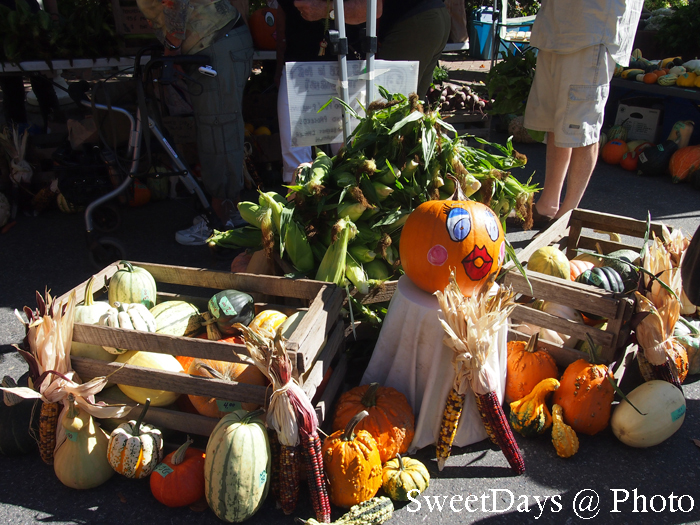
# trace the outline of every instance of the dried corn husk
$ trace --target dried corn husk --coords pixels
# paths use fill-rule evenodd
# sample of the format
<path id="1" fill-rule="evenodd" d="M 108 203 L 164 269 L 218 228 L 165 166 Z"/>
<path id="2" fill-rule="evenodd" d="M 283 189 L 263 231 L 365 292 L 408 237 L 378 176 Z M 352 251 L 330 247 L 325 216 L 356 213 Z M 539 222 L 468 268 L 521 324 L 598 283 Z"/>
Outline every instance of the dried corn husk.
<path id="1" fill-rule="evenodd" d="M 649 313 L 640 322 L 635 330 L 638 342 L 644 352 L 644 356 L 652 365 L 657 366 L 665 364 L 669 356 L 669 351 L 672 347 L 674 327 L 680 315 L 680 304 L 676 298 L 666 293 L 664 301 L 661 306 L 657 308 L 652 301 L 635 291 L 637 302 L 637 311 Z"/>
<path id="2" fill-rule="evenodd" d="M 74 321 L 75 299 L 74 291 L 65 303 L 56 303 L 47 291 L 45 299 L 37 293 L 38 310 L 24 309 L 30 322 L 25 323 L 18 312 L 14 312 L 26 326 L 27 332 L 26 343 L 28 350 L 17 349 L 29 365 L 32 378 L 31 387 L 1 388 L 2 390 L 10 392 L 27 399 L 40 399 L 45 403 L 63 403 L 57 428 L 56 449 L 66 440 L 65 431 L 60 423 L 66 412 L 66 403 L 69 395 L 73 395 L 78 405 L 91 415 L 100 418 L 124 417 L 132 408 L 125 405 L 108 405 L 96 402 L 94 396 L 104 388 L 108 380 L 103 376 L 94 378 L 83 384 L 71 366 L 70 353 Z"/>
<path id="3" fill-rule="evenodd" d="M 644 278 L 647 291 L 646 296 L 654 305 L 658 307 L 663 304 L 664 298 L 670 295 L 668 291 L 657 281 L 657 279 L 663 282 L 675 293 L 677 297 L 680 297 L 682 284 L 680 271 L 672 266 L 671 256 L 661 239 L 654 237 L 651 241 L 645 245 L 642 255 L 642 265 L 645 270 L 656 277 L 656 279 L 645 273 Z"/>
<path id="4" fill-rule="evenodd" d="M 496 390 L 498 371 L 485 366 L 489 355 L 498 349 L 493 343 L 499 331 L 507 322 L 508 317 L 515 306 L 513 289 L 498 286 L 495 292 L 490 291 L 493 284 L 492 279 L 484 284 L 479 291 L 470 297 L 465 297 L 459 288 L 453 272 L 451 272 L 450 282 L 443 292 L 439 291 L 435 292 L 441 309 L 438 313 L 439 320 L 446 333 L 443 342 L 455 351 L 452 362 L 455 372 L 454 389 L 463 396 L 469 388 L 477 395 L 484 395 Z"/>

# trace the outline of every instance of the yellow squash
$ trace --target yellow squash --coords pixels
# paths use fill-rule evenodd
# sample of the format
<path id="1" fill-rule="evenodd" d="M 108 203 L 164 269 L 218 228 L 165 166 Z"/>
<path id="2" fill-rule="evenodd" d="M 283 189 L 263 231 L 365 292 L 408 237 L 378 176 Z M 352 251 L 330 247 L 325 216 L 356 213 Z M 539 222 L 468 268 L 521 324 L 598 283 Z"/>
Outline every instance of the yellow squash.
<path id="1" fill-rule="evenodd" d="M 575 431 L 563 421 L 562 414 L 562 406 L 554 404 L 552 410 L 552 442 L 559 457 L 566 458 L 573 456 L 579 450 L 579 442 Z"/>
<path id="2" fill-rule="evenodd" d="M 552 378 L 546 378 L 539 382 L 530 393 L 521 399 L 510 404 L 510 413 L 509 420 L 514 430 L 526 437 L 533 437 L 543 433 L 552 426 L 552 416 L 545 402 L 546 395 L 559 387 L 559 380 Z"/>

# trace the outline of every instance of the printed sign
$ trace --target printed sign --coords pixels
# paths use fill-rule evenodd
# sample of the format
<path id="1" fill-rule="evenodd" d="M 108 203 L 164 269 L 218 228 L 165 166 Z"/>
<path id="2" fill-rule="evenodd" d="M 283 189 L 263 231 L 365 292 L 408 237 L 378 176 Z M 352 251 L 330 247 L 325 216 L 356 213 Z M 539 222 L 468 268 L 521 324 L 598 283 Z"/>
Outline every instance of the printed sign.
<path id="1" fill-rule="evenodd" d="M 341 98 L 341 86 L 339 78 L 339 66 L 336 60 L 332 62 L 292 62 L 285 65 L 291 126 L 292 147 L 300 147 L 343 142 L 342 123 L 342 106 L 338 100 L 333 100 L 329 106 L 319 112 L 317 111 L 334 98 Z M 389 61 L 375 60 L 373 73 L 374 81 L 374 92 L 369 100 L 376 100 L 380 97 L 377 87 L 381 86 L 391 93 L 401 93 L 407 96 L 417 90 L 418 72 L 418 61 Z M 359 115 L 364 116 L 363 107 L 367 107 L 366 86 L 367 74 L 365 61 L 347 61 L 348 77 L 349 104 Z M 356 119 L 351 119 L 351 130 L 359 123 Z"/>

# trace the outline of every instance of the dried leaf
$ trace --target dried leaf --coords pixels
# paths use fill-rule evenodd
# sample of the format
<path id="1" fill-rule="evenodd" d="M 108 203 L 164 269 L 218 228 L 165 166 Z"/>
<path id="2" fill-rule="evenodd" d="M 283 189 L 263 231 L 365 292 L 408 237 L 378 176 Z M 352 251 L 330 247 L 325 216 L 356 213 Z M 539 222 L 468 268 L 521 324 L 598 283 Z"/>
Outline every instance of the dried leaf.
<path id="1" fill-rule="evenodd" d="M 700 440 L 696 439 L 691 439 L 691 440 L 696 446 L 700 447 Z"/>

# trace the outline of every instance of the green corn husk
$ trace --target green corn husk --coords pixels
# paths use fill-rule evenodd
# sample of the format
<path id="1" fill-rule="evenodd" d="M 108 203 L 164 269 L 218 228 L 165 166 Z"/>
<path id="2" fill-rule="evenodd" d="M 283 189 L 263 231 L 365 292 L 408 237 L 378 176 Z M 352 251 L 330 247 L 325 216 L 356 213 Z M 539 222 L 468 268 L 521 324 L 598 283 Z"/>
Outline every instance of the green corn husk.
<path id="1" fill-rule="evenodd" d="M 320 242 L 309 243 L 313 254 L 314 261 L 320 263 L 323 259 L 327 250 L 326 246 Z"/>
<path id="2" fill-rule="evenodd" d="M 395 170 L 396 174 L 392 173 L 388 168 L 376 173 L 373 178 L 373 182 L 375 181 L 387 185 L 392 185 L 396 182 L 397 178 L 401 176 L 401 170 Z"/>
<path id="3" fill-rule="evenodd" d="M 314 268 L 314 255 L 306 235 L 303 229 L 296 221 L 292 220 L 286 224 L 285 230 L 284 241 L 285 248 L 293 265 L 298 270 L 303 273 L 308 273 Z"/>
<path id="4" fill-rule="evenodd" d="M 322 260 L 315 278 L 316 280 L 335 283 L 339 286 L 343 286 L 345 275 L 345 269 L 348 243 L 355 235 L 357 231 L 355 225 L 351 221 L 344 219 L 340 219 L 333 228 L 338 232 L 336 239 L 328 248 Z"/>
<path id="5" fill-rule="evenodd" d="M 262 215 L 263 207 L 259 205 L 252 202 L 247 201 L 239 202 L 237 206 L 242 218 L 248 223 L 253 226 L 259 228 L 261 227 Z"/>
<path id="6" fill-rule="evenodd" d="M 387 199 L 394 191 L 394 189 L 380 182 L 374 181 L 372 183 L 377 194 L 379 201 L 381 202 Z"/>
<path id="7" fill-rule="evenodd" d="M 208 239 L 208 243 L 219 246 L 223 248 L 237 249 L 242 248 L 256 248 L 261 246 L 262 242 L 262 231 L 258 228 L 249 226 L 226 231 L 222 231 L 214 230 L 212 236 Z"/>
<path id="8" fill-rule="evenodd" d="M 353 174 L 346 171 L 341 171 L 343 172 L 338 172 L 332 175 L 335 182 L 338 187 L 343 188 L 357 184 L 357 178 Z"/>
<path id="9" fill-rule="evenodd" d="M 349 253 L 346 257 L 345 275 L 350 282 L 358 289 L 359 293 L 365 294 L 369 293 L 369 284 L 367 275 L 361 264 L 359 264 Z"/>
<path id="10" fill-rule="evenodd" d="M 371 250 L 365 245 L 355 242 L 348 247 L 348 251 L 351 256 L 358 262 L 364 264 L 372 261 L 376 258 L 376 253 Z"/>
<path id="11" fill-rule="evenodd" d="M 420 166 L 420 164 L 413 159 L 407 161 L 405 166 L 403 170 L 401 170 L 402 176 L 409 180 L 415 175 L 417 171 Z"/>
<path id="12" fill-rule="evenodd" d="M 280 223 L 282 210 L 284 206 L 275 198 L 276 192 L 266 192 L 259 191 L 260 194 L 259 199 L 259 203 L 261 207 L 269 207 L 272 211 L 273 224 L 277 233 L 281 233 Z"/>
<path id="13" fill-rule="evenodd" d="M 355 239 L 355 243 L 363 244 L 365 245 L 372 246 L 381 239 L 382 235 L 380 231 L 371 227 L 365 223 L 358 223 L 356 224 L 358 232 Z"/>
<path id="14" fill-rule="evenodd" d="M 371 218 L 380 213 L 381 210 L 377 207 L 373 207 L 365 210 L 361 216 L 360 215 L 360 220 L 364 220 L 363 221 L 371 219 Z"/>
<path id="15" fill-rule="evenodd" d="M 345 202 L 340 204 L 339 204 L 337 209 L 338 217 L 342 219 L 348 219 L 353 222 L 358 220 L 363 214 L 367 208 L 366 206 L 360 203 L 356 202 Z"/>
<path id="16" fill-rule="evenodd" d="M 379 259 L 376 259 L 372 261 L 363 265 L 365 271 L 370 279 L 380 281 L 386 280 L 389 278 L 390 274 L 389 270 L 385 262 Z"/>

